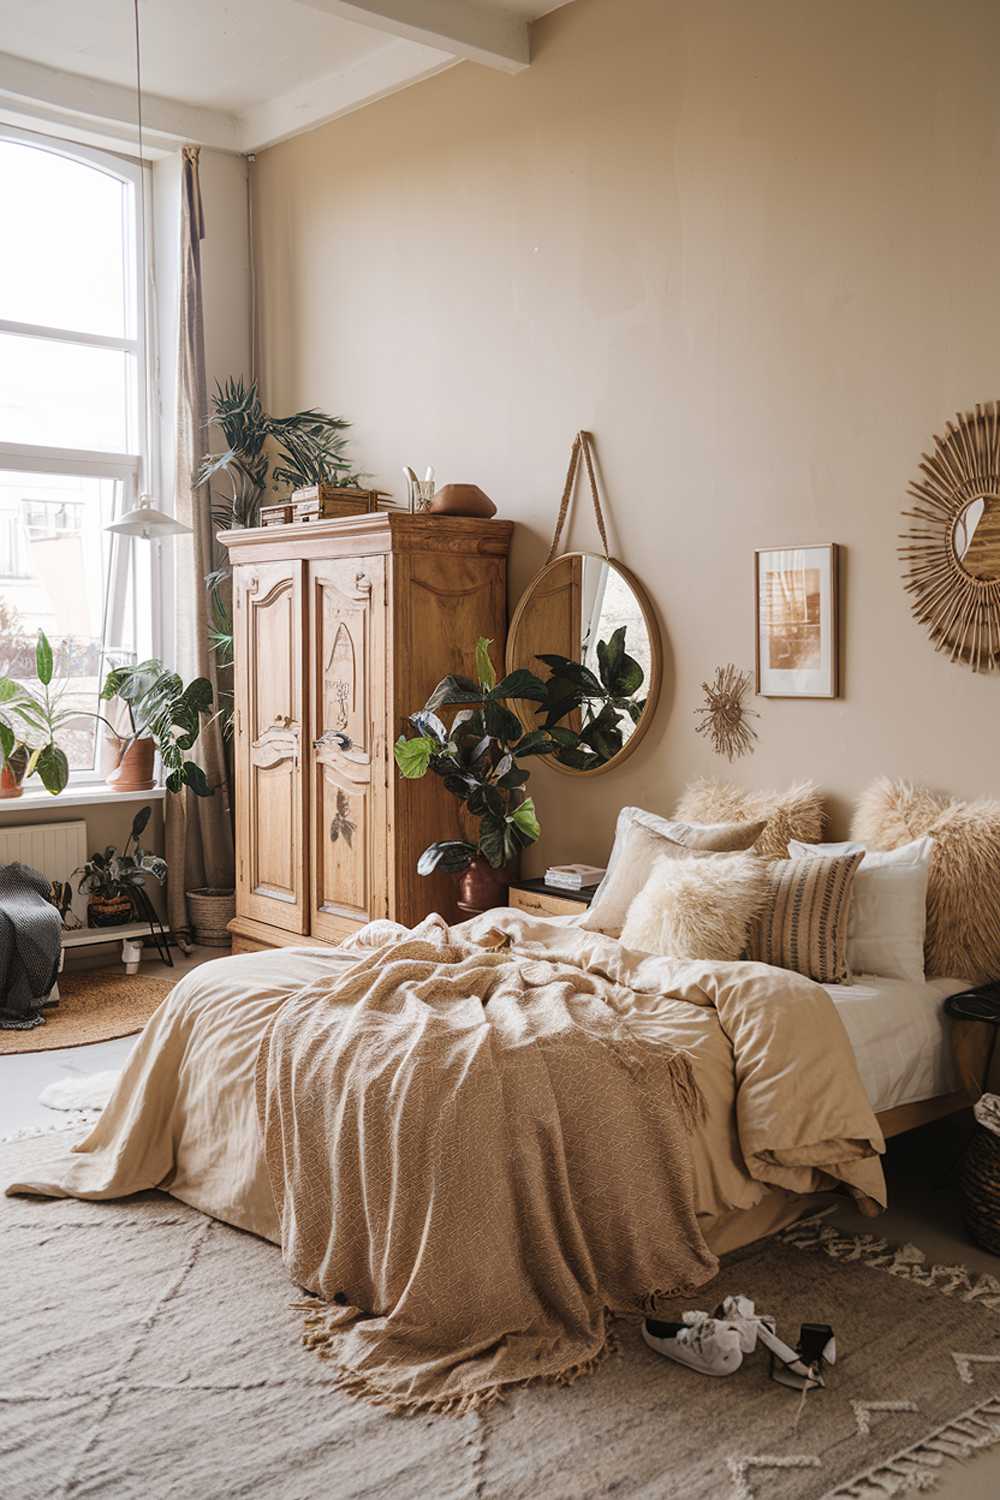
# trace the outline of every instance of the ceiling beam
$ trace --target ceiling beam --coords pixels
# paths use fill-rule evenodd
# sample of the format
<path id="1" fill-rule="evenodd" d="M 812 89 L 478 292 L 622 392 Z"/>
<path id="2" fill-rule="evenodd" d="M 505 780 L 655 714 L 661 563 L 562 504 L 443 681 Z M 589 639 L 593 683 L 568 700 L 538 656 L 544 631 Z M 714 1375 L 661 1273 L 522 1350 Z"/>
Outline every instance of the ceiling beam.
<path id="1" fill-rule="evenodd" d="M 510 73 L 519 72 L 530 65 L 529 27 L 526 21 L 505 11 L 467 0 L 296 0 L 312 8 L 389 33 L 394 36 Z"/>
<path id="2" fill-rule="evenodd" d="M 82 126 L 93 143 L 134 153 L 137 147 L 136 90 L 0 53 L 0 113 L 9 122 L 22 123 L 49 135 L 72 128 L 78 140 Z M 240 150 L 239 123 L 233 115 L 143 93 L 143 134 L 148 156 L 157 156 L 189 141 L 231 152 Z"/>
<path id="3" fill-rule="evenodd" d="M 305 82 L 293 89 L 250 108 L 240 118 L 241 148 L 247 152 L 260 150 L 349 113 L 453 66 L 456 60 L 452 54 L 405 41 L 398 40 L 386 42 L 345 70 Z"/>

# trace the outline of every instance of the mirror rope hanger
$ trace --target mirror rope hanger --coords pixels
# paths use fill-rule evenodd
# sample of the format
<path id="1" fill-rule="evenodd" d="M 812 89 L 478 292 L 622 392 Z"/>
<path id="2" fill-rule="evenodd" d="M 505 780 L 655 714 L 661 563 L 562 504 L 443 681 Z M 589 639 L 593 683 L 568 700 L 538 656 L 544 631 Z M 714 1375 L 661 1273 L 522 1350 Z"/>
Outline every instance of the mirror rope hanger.
<path id="1" fill-rule="evenodd" d="M 593 455 L 594 441 L 592 434 L 581 429 L 574 439 L 567 473 L 552 541 L 546 561 L 546 567 L 555 557 L 561 541 L 563 529 L 575 489 L 582 455 L 589 480 L 597 525 L 603 548 L 604 557 L 610 561 L 607 537 L 603 512 L 600 500 Z"/>

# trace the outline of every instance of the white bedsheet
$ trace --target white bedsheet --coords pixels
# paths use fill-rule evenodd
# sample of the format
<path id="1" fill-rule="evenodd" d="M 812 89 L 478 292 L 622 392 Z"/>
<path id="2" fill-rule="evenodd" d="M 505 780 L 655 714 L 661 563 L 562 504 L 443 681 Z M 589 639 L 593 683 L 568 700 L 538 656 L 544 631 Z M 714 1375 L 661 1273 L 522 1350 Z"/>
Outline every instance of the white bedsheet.
<path id="1" fill-rule="evenodd" d="M 861 1077 L 874 1111 L 880 1112 L 902 1104 L 930 1099 L 956 1089 L 957 1082 L 943 1007 L 944 999 L 968 987 L 966 980 L 935 979 L 922 982 L 861 975 L 850 985 L 824 985 L 834 1002 L 853 1046 Z"/>

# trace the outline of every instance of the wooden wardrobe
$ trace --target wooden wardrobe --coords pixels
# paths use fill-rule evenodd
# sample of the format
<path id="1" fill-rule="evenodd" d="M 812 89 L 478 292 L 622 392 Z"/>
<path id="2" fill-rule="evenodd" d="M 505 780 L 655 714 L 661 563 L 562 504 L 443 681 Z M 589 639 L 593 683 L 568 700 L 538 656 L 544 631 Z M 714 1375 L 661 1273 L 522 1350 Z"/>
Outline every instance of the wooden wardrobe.
<path id="1" fill-rule="evenodd" d="M 492 638 L 495 661 L 502 672 L 506 627 L 506 573 L 512 522 L 381 511 L 367 516 L 222 533 L 234 573 L 235 686 L 236 916 L 231 925 L 235 951 L 309 943 L 334 945 L 369 919 L 388 916 L 411 926 L 433 910 L 457 921 L 453 877 L 416 875 L 416 861 L 426 845 L 438 839 L 463 836 L 460 807 L 435 776 L 404 782 L 391 754 L 394 741 L 440 679 L 451 672 L 474 676 L 473 653 L 477 636 Z"/>

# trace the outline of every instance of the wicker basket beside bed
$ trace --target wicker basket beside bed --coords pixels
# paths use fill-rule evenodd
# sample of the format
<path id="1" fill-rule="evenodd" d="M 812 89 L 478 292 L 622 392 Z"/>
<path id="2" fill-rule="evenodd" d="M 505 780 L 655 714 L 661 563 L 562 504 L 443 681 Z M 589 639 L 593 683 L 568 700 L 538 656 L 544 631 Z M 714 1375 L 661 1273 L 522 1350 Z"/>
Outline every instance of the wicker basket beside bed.
<path id="1" fill-rule="evenodd" d="M 965 1223 L 974 1240 L 980 1245 L 994 1254 L 1000 1255 L 1000 1137 L 978 1123 L 962 1162 L 961 1183 Z"/>

